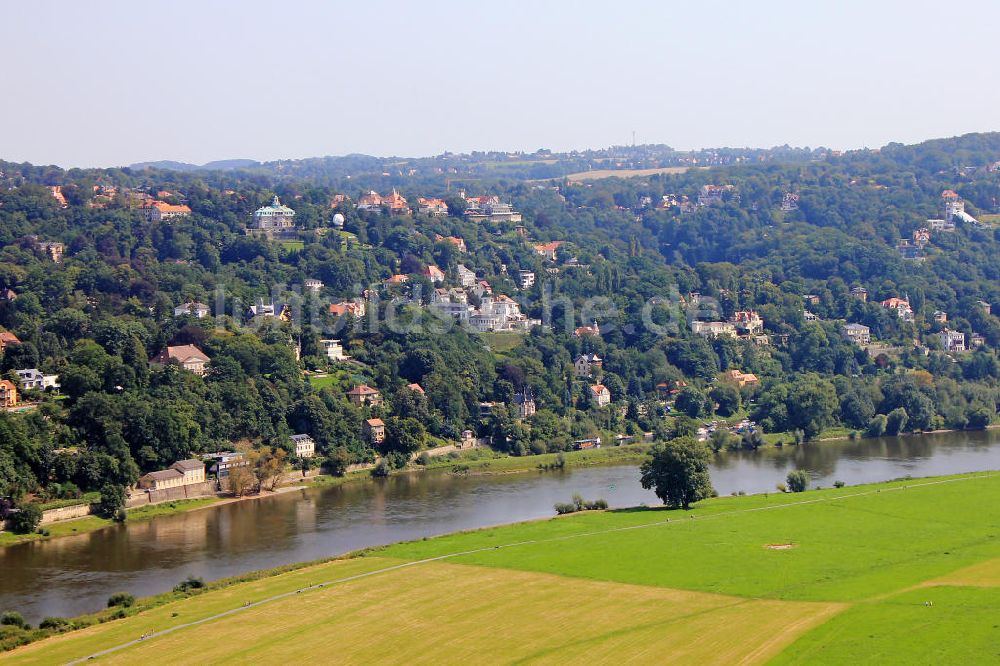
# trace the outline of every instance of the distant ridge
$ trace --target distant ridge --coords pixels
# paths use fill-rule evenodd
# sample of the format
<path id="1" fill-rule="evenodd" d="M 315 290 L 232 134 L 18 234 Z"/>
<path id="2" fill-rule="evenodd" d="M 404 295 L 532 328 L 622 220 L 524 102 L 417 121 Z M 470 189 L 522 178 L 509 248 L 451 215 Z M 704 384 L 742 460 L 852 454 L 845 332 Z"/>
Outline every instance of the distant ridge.
<path id="1" fill-rule="evenodd" d="M 169 160 L 162 160 L 136 163 L 129 165 L 129 168 L 136 169 L 145 169 L 149 168 L 179 171 L 220 170 L 225 170 L 238 169 L 258 166 L 260 163 L 254 160 L 248 159 L 230 159 L 213 161 L 200 165 Z"/>

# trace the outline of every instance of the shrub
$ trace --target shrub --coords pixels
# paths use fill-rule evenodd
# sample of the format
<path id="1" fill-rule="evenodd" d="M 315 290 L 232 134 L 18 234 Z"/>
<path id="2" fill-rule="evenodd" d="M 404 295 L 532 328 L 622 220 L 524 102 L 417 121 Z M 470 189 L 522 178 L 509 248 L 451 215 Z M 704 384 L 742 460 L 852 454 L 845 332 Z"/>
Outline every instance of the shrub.
<path id="1" fill-rule="evenodd" d="M 844 481 L 839 480 L 835 480 L 833 484 L 835 488 L 842 488 L 846 485 Z"/>
<path id="2" fill-rule="evenodd" d="M 389 477 L 391 470 L 391 466 L 383 457 L 372 470 L 371 474 L 373 477 L 380 478 Z"/>
<path id="3" fill-rule="evenodd" d="M 418 455 L 415 461 L 418 465 L 426 466 L 429 463 L 431 459 L 429 454 L 425 451 Z"/>
<path id="4" fill-rule="evenodd" d="M 795 470 L 788 473 L 786 479 L 787 487 L 793 492 L 802 492 L 806 490 L 809 484 L 809 476 L 804 470 Z"/>
<path id="5" fill-rule="evenodd" d="M 203 579 L 197 577 L 189 576 L 189 577 L 174 587 L 174 592 L 185 593 L 195 590 L 203 589 L 205 587 L 205 583 Z"/>
<path id="6" fill-rule="evenodd" d="M 572 513 L 577 511 L 576 505 L 572 503 L 556 503 L 554 506 L 556 513 L 560 515 Z"/>
<path id="7" fill-rule="evenodd" d="M 788 492 L 788 488 L 787 488 L 786 484 L 780 482 L 776 484 L 776 489 L 780 492 L 784 493 Z"/>
<path id="8" fill-rule="evenodd" d="M 135 603 L 135 597 L 131 594 L 124 592 L 117 592 L 110 596 L 107 601 L 107 607 L 132 607 Z"/>
<path id="9" fill-rule="evenodd" d="M 9 626 L 13 626 L 25 629 L 29 628 L 29 626 L 25 621 L 22 615 L 15 611 L 5 611 L 0 617 L 0 625 Z"/>
<path id="10" fill-rule="evenodd" d="M 59 617 L 46 617 L 40 622 L 39 627 L 41 629 L 60 631 L 70 628 L 70 621 L 65 618 Z"/>
<path id="11" fill-rule="evenodd" d="M 18 511 L 12 513 L 10 517 L 11 528 L 13 532 L 20 534 L 28 534 L 36 530 L 42 518 L 42 511 L 39 505 L 34 503 L 29 503 L 20 507 Z"/>

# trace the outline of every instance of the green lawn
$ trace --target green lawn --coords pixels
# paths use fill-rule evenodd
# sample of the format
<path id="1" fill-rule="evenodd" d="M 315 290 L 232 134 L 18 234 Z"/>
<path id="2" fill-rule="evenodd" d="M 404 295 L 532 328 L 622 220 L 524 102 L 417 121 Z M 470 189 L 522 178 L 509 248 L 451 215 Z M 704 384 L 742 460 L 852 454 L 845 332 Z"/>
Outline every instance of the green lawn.
<path id="1" fill-rule="evenodd" d="M 957 664 L 996 663 L 1000 658 L 1000 625 L 996 613 L 1000 608 L 1000 587 L 931 587 L 913 590 L 884 600 L 856 605 L 806 634 L 777 657 L 773 663 L 782 664 L 875 664 L 894 663 Z"/>
<path id="2" fill-rule="evenodd" d="M 280 244 L 286 252 L 301 251 L 304 247 L 304 242 L 297 240 L 288 240 L 284 241 L 280 241 Z"/>
<path id="3" fill-rule="evenodd" d="M 335 585 L 309 590 L 126 647 L 110 659 L 130 664 L 170 652 L 176 659 L 218 663 L 265 659 L 307 659 L 327 643 L 342 644 L 341 661 L 369 663 L 483 661 L 484 649 L 498 661 L 665 661 L 685 663 L 982 663 L 1000 658 L 1000 492 L 1000 477 L 994 472 L 783 494 L 717 498 L 699 503 L 689 512 L 650 508 L 586 513 L 433 538 L 375 549 L 352 561 L 324 564 L 258 581 L 227 586 L 184 601 L 161 600 L 133 617 L 39 642 L 7 656 L 13 663 L 60 663 L 130 641 L 146 630 L 161 631 L 310 583 L 339 581 Z"/>
<path id="4" fill-rule="evenodd" d="M 896 591 L 990 557 L 1000 556 L 1000 477 L 995 474 L 930 485 L 909 481 L 873 486 L 717 499 L 705 502 L 688 513 L 657 509 L 604 512 L 447 536 L 389 547 L 383 554 L 394 557 L 418 559 L 503 544 L 531 542 L 521 546 L 479 552 L 455 558 L 455 562 L 562 574 L 571 576 L 754 597 L 803 600 L 854 601 Z M 768 544 L 793 544 L 789 550 L 773 550 Z M 802 504 L 803 500 L 825 500 Z"/>

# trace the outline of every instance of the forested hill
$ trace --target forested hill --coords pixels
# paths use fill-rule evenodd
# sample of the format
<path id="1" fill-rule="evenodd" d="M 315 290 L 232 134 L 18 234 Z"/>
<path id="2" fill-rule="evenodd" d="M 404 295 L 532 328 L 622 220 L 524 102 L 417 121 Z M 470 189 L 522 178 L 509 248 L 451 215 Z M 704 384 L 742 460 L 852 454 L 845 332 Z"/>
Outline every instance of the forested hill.
<path id="1" fill-rule="evenodd" d="M 21 502 L 134 483 L 139 476 L 195 454 L 237 448 L 271 462 L 292 459 L 291 433 L 311 435 L 321 461 L 336 473 L 349 463 L 384 459 L 382 470 L 401 466 L 424 449 L 472 435 L 516 456 L 589 445 L 587 441 L 689 435 L 713 421 L 733 421 L 710 434 L 712 447 L 758 447 L 765 440 L 813 439 L 832 427 L 871 433 L 984 426 L 997 419 L 1000 333 L 1000 231 L 1000 134 L 977 135 L 839 154 L 826 150 L 720 150 L 689 153 L 645 146 L 566 154 L 480 154 L 391 161 L 363 156 L 284 162 L 221 170 L 71 169 L 0 162 L 0 371 L 17 391 L 15 408 L 0 414 L 0 495 Z M 208 360 L 204 364 L 150 363 L 170 346 L 190 355 L 189 345 Z M 294 209 L 293 227 L 245 232 L 246 227 L 286 215 Z M 625 177 L 577 180 L 566 173 L 616 168 Z M 30 370 L 58 379 L 58 390 L 35 383 Z M 377 390 L 382 404 L 370 404 L 361 385 Z M 384 442 L 372 432 L 384 422 Z"/>

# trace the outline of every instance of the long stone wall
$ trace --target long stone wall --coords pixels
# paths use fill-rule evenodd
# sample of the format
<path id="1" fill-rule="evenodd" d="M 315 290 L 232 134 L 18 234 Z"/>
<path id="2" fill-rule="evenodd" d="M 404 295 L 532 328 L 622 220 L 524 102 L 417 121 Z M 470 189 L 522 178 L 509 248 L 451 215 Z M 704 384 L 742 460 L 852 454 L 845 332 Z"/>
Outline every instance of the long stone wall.
<path id="1" fill-rule="evenodd" d="M 84 517 L 93 514 L 93 505 L 89 504 L 81 504 L 46 510 L 42 514 L 40 525 L 44 525 L 60 521 Z"/>
<path id="2" fill-rule="evenodd" d="M 216 494 L 216 481 L 206 481 L 206 482 L 152 491 L 135 490 L 126 503 L 127 509 L 161 502 L 212 496 Z"/>

